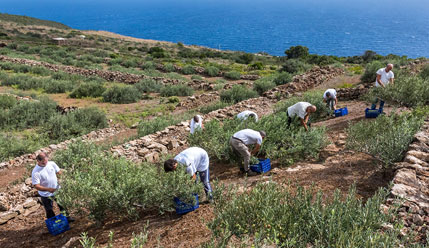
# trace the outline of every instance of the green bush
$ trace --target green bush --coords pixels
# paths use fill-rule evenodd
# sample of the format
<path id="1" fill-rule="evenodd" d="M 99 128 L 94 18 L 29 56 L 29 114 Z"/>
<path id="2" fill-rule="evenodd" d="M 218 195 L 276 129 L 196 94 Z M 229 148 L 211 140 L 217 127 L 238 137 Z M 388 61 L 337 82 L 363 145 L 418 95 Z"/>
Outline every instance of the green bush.
<path id="1" fill-rule="evenodd" d="M 264 68 L 264 64 L 261 62 L 256 62 L 252 64 L 248 67 L 251 69 L 256 70 L 263 70 Z"/>
<path id="2" fill-rule="evenodd" d="M 113 87 L 108 89 L 102 94 L 103 98 L 103 101 L 108 102 L 110 102 L 116 104 L 125 104 L 132 103 L 136 102 L 141 99 L 141 94 L 135 87 L 131 86 L 120 86 L 114 85 Z"/>
<path id="3" fill-rule="evenodd" d="M 90 82 L 86 83 L 81 84 L 71 92 L 69 96 L 72 98 L 76 98 L 93 97 L 98 97 L 102 96 L 102 95 L 106 89 L 102 84 L 95 82 Z"/>
<path id="4" fill-rule="evenodd" d="M 193 66 L 191 65 L 185 65 L 182 69 L 182 73 L 186 75 L 194 74 L 195 72 L 195 70 Z"/>
<path id="5" fill-rule="evenodd" d="M 98 109 L 93 107 L 89 108 L 84 108 L 75 110 L 65 115 L 57 115 L 53 116 L 46 121 L 43 126 L 44 130 L 49 136 L 52 140 L 61 141 L 67 139 L 71 137 L 76 137 L 90 132 L 91 131 L 101 129 L 107 127 L 107 120 L 105 114 Z"/>
<path id="6" fill-rule="evenodd" d="M 167 85 L 163 87 L 160 91 L 160 95 L 164 97 L 175 96 L 188 96 L 193 95 L 194 91 L 192 88 L 186 85 L 182 84 L 177 84 L 179 85 Z"/>
<path id="7" fill-rule="evenodd" d="M 170 72 L 174 72 L 175 70 L 175 68 L 173 64 L 171 63 L 166 63 L 164 67 L 165 71 Z"/>
<path id="8" fill-rule="evenodd" d="M 109 215 L 131 219 L 138 219 L 140 211 L 152 211 L 155 209 L 162 213 L 165 211 L 174 211 L 174 206 L 173 197 L 179 197 L 185 201 L 190 200 L 193 193 L 201 191 L 200 184 L 195 184 L 182 167 L 174 173 L 165 173 L 152 164 L 147 163 L 139 164 L 135 164 L 123 158 L 115 158 L 111 154 L 101 153 L 96 149 L 87 146 L 87 150 L 93 149 L 91 153 L 75 154 L 81 160 L 74 160 L 73 165 L 65 174 L 62 183 L 62 187 L 56 196 L 59 202 L 65 207 L 77 215 L 84 216 L 88 214 L 92 218 L 101 222 Z M 70 146 L 86 146 L 82 143 L 77 143 Z M 59 166 L 66 161 L 57 160 Z M 76 150 L 85 150 L 80 148 Z M 60 156 L 62 151 L 59 151 Z"/>
<path id="9" fill-rule="evenodd" d="M 288 59 L 306 58 L 309 54 L 309 50 L 307 47 L 298 45 L 299 46 L 292 46 L 287 50 L 285 51 L 285 55 L 286 53 Z"/>
<path id="10" fill-rule="evenodd" d="M 330 112 L 329 108 L 327 107 L 326 103 L 323 102 L 323 91 L 309 91 L 298 97 L 292 97 L 282 101 L 276 104 L 275 108 L 275 112 L 278 113 L 282 112 L 283 113 L 287 113 L 287 108 L 297 103 L 298 102 L 308 102 L 315 106 L 316 106 L 317 110 L 316 112 L 311 114 L 310 118 L 312 122 L 323 120 Z"/>
<path id="11" fill-rule="evenodd" d="M 370 63 L 369 63 L 366 65 L 364 74 L 361 77 L 361 81 L 364 83 L 375 83 L 376 77 L 376 73 L 378 70 L 379 69 L 384 67 L 384 65 L 379 61 L 374 61 Z"/>
<path id="12" fill-rule="evenodd" d="M 21 132 L 17 135 L 9 132 L 4 134 L 0 133 L 0 161 L 7 161 L 8 159 L 17 157 L 24 154 L 31 153 L 42 147 L 49 144 L 46 135 L 33 132 Z"/>
<path id="13" fill-rule="evenodd" d="M 429 64 L 427 64 L 422 67 L 422 71 L 419 73 L 420 77 L 421 77 L 425 80 L 429 80 Z"/>
<path id="14" fill-rule="evenodd" d="M 176 96 L 172 96 L 168 98 L 168 103 L 179 103 L 180 101 L 180 99 Z"/>
<path id="15" fill-rule="evenodd" d="M 191 78 L 193 80 L 203 80 L 203 78 L 201 76 L 197 75 L 192 75 Z"/>
<path id="16" fill-rule="evenodd" d="M 274 83 L 277 85 L 281 85 L 291 82 L 293 78 L 293 76 L 287 72 L 282 72 L 278 74 L 274 79 Z"/>
<path id="17" fill-rule="evenodd" d="M 271 76 L 264 77 L 255 81 L 253 84 L 253 90 L 257 92 L 258 92 L 259 95 L 261 95 L 265 92 L 275 87 L 276 85 L 275 81 L 274 83 L 274 78 L 271 74 Z"/>
<path id="18" fill-rule="evenodd" d="M 145 93 L 160 92 L 160 91 L 163 86 L 163 84 L 153 79 L 143 79 L 133 86 L 138 89 L 138 91 L 141 93 Z"/>
<path id="19" fill-rule="evenodd" d="M 351 149 L 369 154 L 381 161 L 385 167 L 389 167 L 395 162 L 401 161 L 405 152 L 406 152 L 410 143 L 412 142 L 414 134 L 418 131 L 423 123 L 423 117 L 415 114 L 394 114 L 390 116 L 381 115 L 375 120 L 370 122 L 366 121 L 362 121 L 355 124 L 347 129 L 348 136 L 347 139 L 347 147 Z"/>
<path id="20" fill-rule="evenodd" d="M 370 101 L 373 101 L 375 97 L 378 97 L 385 100 L 391 103 L 401 105 L 399 106 L 413 107 L 421 105 L 425 105 L 429 103 L 429 79 L 424 79 L 421 77 L 417 76 L 399 75 L 397 79 L 395 80 L 393 85 L 389 84 L 386 88 L 380 87 L 372 88 L 364 98 Z"/>
<path id="21" fill-rule="evenodd" d="M 217 241 L 219 246 L 228 248 L 232 237 L 236 239 L 247 237 L 252 244 L 247 243 L 247 247 L 262 247 L 269 244 L 279 247 L 389 247 L 408 247 L 406 239 L 399 240 L 401 224 L 393 221 L 395 215 L 392 209 L 387 212 L 380 211 L 380 205 L 384 203 L 389 193 L 387 189 L 381 189 L 372 197 L 365 201 L 356 196 L 356 191 L 353 186 L 345 198 L 337 190 L 332 200 L 324 200 L 328 198 L 320 192 L 315 192 L 312 188 L 306 189 L 300 186 L 295 191 L 276 183 L 259 183 L 254 187 L 244 193 L 238 193 L 237 187 L 228 189 L 216 202 L 214 210 L 215 217 L 208 225 Z M 382 230 L 382 226 L 392 222 L 394 227 L 388 230 Z"/>
<path id="22" fill-rule="evenodd" d="M 229 71 L 231 72 L 226 72 L 224 76 L 225 76 L 225 78 L 232 80 L 239 80 L 241 76 L 240 72 L 236 71 Z"/>
<path id="23" fill-rule="evenodd" d="M 213 111 L 224 108 L 233 104 L 226 102 L 218 101 L 214 103 L 206 106 L 201 107 L 198 111 L 204 114 L 207 114 Z"/>
<path id="24" fill-rule="evenodd" d="M 215 77 L 219 75 L 219 69 L 217 67 L 213 66 L 209 66 L 205 68 L 205 72 L 207 75 L 211 77 Z"/>
<path id="25" fill-rule="evenodd" d="M 221 101 L 226 102 L 232 102 L 237 103 L 245 100 L 250 98 L 254 98 L 258 97 L 258 93 L 257 92 L 247 88 L 247 87 L 239 85 L 234 85 L 231 89 L 222 91 L 220 95 L 220 97 Z"/>
<path id="26" fill-rule="evenodd" d="M 284 71 L 292 74 L 296 74 L 301 73 L 307 70 L 310 66 L 304 62 L 298 59 L 287 59 L 282 66 L 281 71 Z"/>
<path id="27" fill-rule="evenodd" d="M 245 53 L 240 55 L 234 60 L 238 63 L 245 64 L 249 64 L 253 61 L 254 57 L 254 55 L 250 53 Z"/>
<path id="28" fill-rule="evenodd" d="M 295 126 L 287 127 L 287 117 L 286 113 L 281 113 L 262 117 L 257 123 L 253 122 L 244 122 L 238 119 L 230 120 L 226 120 L 222 123 L 217 120 L 213 120 L 205 123 L 204 132 L 200 132 L 188 137 L 188 141 L 191 146 L 197 146 L 206 150 L 211 158 L 230 162 L 234 161 L 236 156 L 232 151 L 229 144 L 229 140 L 235 132 L 247 127 L 256 130 L 263 130 L 267 133 L 267 137 L 265 138 L 261 149 L 261 153 L 272 159 L 279 159 L 282 163 L 289 164 L 299 160 L 306 159 L 310 157 L 317 157 L 321 149 L 327 145 L 327 141 L 324 128 L 312 128 L 307 133 L 304 128 Z"/>
<path id="29" fill-rule="evenodd" d="M 17 104 L 17 101 L 15 97 L 10 95 L 8 95 L 0 94 L 0 109 L 8 109 L 12 107 Z"/>

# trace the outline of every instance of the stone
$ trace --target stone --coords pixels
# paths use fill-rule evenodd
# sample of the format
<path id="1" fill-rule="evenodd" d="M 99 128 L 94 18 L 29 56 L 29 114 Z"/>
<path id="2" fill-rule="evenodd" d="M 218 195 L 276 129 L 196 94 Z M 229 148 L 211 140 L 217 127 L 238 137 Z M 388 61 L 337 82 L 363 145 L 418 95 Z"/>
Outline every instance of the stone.
<path id="1" fill-rule="evenodd" d="M 146 155 L 145 154 L 145 158 L 144 156 L 146 162 L 153 163 L 159 160 L 159 154 L 157 152 L 153 152 L 151 153 L 150 153 Z"/>
<path id="2" fill-rule="evenodd" d="M 28 186 L 24 183 L 24 185 L 23 183 L 20 189 L 21 194 L 22 193 L 26 193 L 30 191 L 31 191 L 32 188 Z"/>
<path id="3" fill-rule="evenodd" d="M 35 212 L 39 209 L 40 205 L 39 204 L 32 206 L 32 207 L 25 210 L 23 214 L 23 216 L 27 217 L 29 215 Z"/>
<path id="4" fill-rule="evenodd" d="M 429 166 L 429 164 L 411 155 L 407 154 L 404 160 L 404 162 L 407 162 L 413 164 L 418 164 L 424 166 Z"/>
<path id="5" fill-rule="evenodd" d="M 167 153 L 168 151 L 167 147 L 166 147 L 163 145 L 158 143 L 154 143 L 147 147 L 149 149 L 154 149 L 162 153 Z"/>
<path id="6" fill-rule="evenodd" d="M 10 220 L 14 218 L 18 215 L 18 213 L 13 211 L 7 211 L 9 212 L 1 213 L 0 216 L 0 225 L 3 224 L 7 223 Z"/>
<path id="7" fill-rule="evenodd" d="M 410 152 L 409 150 L 407 154 L 414 156 L 414 157 L 426 162 L 429 162 L 429 153 L 426 153 L 424 152 L 411 150 Z"/>
<path id="8" fill-rule="evenodd" d="M 7 200 L 6 196 L 2 195 L 0 195 L 0 211 L 8 211 L 10 206 L 9 205 L 8 201 Z"/>
<path id="9" fill-rule="evenodd" d="M 424 220 L 423 219 L 420 215 L 416 214 L 412 216 L 414 217 L 413 218 L 412 220 L 414 224 L 420 226 L 424 224 Z"/>
<path id="10" fill-rule="evenodd" d="M 36 205 L 37 205 L 37 200 L 36 202 L 33 198 L 29 198 L 23 203 L 23 207 L 26 208 L 30 208 Z"/>
<path id="11" fill-rule="evenodd" d="M 413 170 L 406 169 L 402 169 L 398 171 L 397 171 L 396 175 L 394 178 L 393 182 L 396 184 L 402 184 L 410 186 L 417 188 L 421 185 L 416 177 L 416 172 Z"/>
<path id="12" fill-rule="evenodd" d="M 179 144 L 177 140 L 170 140 L 168 144 L 167 143 L 167 148 L 170 150 L 172 150 L 180 146 L 179 145 Z"/>
<path id="13" fill-rule="evenodd" d="M 25 210 L 23 206 L 24 205 L 18 205 L 13 208 L 9 210 L 14 211 L 18 213 L 19 214 L 23 214 Z"/>
<path id="14" fill-rule="evenodd" d="M 141 148 L 143 149 L 139 149 L 138 148 L 137 153 L 139 156 L 143 156 L 143 158 L 146 154 L 150 153 L 150 150 L 146 148 Z"/>

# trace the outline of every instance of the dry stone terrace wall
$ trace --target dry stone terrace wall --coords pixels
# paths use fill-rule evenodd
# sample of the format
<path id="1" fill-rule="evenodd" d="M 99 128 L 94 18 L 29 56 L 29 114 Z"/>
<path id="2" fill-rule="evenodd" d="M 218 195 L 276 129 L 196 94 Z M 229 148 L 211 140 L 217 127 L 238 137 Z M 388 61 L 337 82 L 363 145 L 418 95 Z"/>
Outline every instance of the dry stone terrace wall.
<path id="1" fill-rule="evenodd" d="M 337 98 L 340 100 L 353 100 L 357 99 L 361 96 L 367 93 L 369 89 L 369 87 L 365 87 L 364 85 L 359 85 L 358 87 L 354 88 L 338 88 L 336 89 L 337 93 Z"/>
<path id="2" fill-rule="evenodd" d="M 37 151 L 33 153 L 23 155 L 15 158 L 8 161 L 0 162 L 0 170 L 6 168 L 22 166 L 28 164 L 35 163 L 35 158 L 38 153 L 43 152 L 47 153 L 48 155 L 57 150 L 66 149 L 67 145 L 77 141 L 79 139 L 85 141 L 89 141 L 94 142 L 102 140 L 115 135 L 124 130 L 119 125 L 115 125 L 115 126 L 91 132 L 78 138 L 73 138 L 69 140 L 64 141 L 58 144 L 52 144 L 47 147 L 42 148 Z"/>
<path id="3" fill-rule="evenodd" d="M 426 231 L 429 231 L 429 117 L 420 131 L 414 137 L 414 142 L 411 144 L 403 162 L 397 163 L 395 166 L 396 171 L 393 180 L 393 186 L 391 190 L 391 196 L 386 203 L 388 206 L 392 205 L 398 201 L 396 198 L 404 199 L 399 210 L 399 216 L 403 221 L 407 232 L 411 229 L 418 232 L 418 242 L 426 239 Z"/>
<path id="4" fill-rule="evenodd" d="M 160 77 L 151 77 L 143 75 L 139 75 L 114 71 L 109 71 L 93 69 L 87 69 L 71 66 L 57 65 L 28 59 L 16 58 L 11 58 L 0 54 L 0 61 L 3 61 L 31 66 L 39 66 L 44 67 L 54 72 L 63 71 L 70 74 L 76 74 L 84 76 L 97 76 L 104 79 L 108 81 L 113 81 L 120 82 L 128 84 L 134 84 L 145 78 L 152 79 L 163 84 L 172 85 L 182 84 L 182 81 L 177 79 L 172 79 Z M 193 80 L 187 83 L 189 86 L 197 90 L 213 90 L 214 84 L 206 82 L 203 80 Z M 253 76 L 258 76 L 256 75 L 244 75 L 244 79 L 252 80 Z"/>
<path id="5" fill-rule="evenodd" d="M 123 156 L 130 160 L 138 162 L 143 161 L 153 162 L 158 160 L 161 155 L 170 152 L 177 152 L 184 148 L 186 144 L 186 138 L 189 133 L 189 122 L 183 122 L 177 125 L 170 126 L 159 132 L 145 136 L 121 145 L 116 146 L 111 148 L 111 152 L 117 156 Z M 202 117 L 206 121 L 213 119 L 218 119 L 220 120 L 233 117 L 242 111 L 247 110 L 251 110 L 255 112 L 260 116 L 268 114 L 272 112 L 272 106 L 277 100 L 277 98 L 258 97 L 246 100 L 231 106 L 219 110 L 213 111 Z M 305 87 L 289 87 L 280 86 L 272 90 L 276 95 L 276 89 L 280 88 L 284 92 L 289 93 L 281 95 L 291 95 L 300 91 L 304 91 L 317 85 L 344 72 L 338 68 L 325 67 L 323 68 L 316 68 L 303 75 L 296 76 L 294 80 L 295 83 L 299 82 L 305 84 Z"/>

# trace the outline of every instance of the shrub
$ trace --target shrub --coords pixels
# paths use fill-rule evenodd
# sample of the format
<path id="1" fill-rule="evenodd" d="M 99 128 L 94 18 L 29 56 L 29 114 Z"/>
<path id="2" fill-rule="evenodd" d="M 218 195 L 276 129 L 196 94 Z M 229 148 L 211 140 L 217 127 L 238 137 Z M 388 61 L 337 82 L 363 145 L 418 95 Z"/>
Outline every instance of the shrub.
<path id="1" fill-rule="evenodd" d="M 234 60 L 238 63 L 245 64 L 249 64 L 253 61 L 254 57 L 254 55 L 250 53 L 245 53 L 240 55 Z"/>
<path id="2" fill-rule="evenodd" d="M 309 54 L 309 50 L 307 47 L 298 45 L 299 46 L 292 46 L 287 50 L 285 51 L 285 55 L 286 53 L 288 59 L 304 58 L 308 56 Z"/>
<path id="3" fill-rule="evenodd" d="M 73 137 L 79 136 L 90 132 L 91 131 L 107 127 L 107 120 L 105 114 L 96 108 L 90 107 L 92 108 L 86 108 L 78 109 L 69 113 L 65 115 L 57 115 L 53 116 L 43 125 L 46 132 L 52 140 L 56 140 L 61 141 Z"/>
<path id="4" fill-rule="evenodd" d="M 136 102 L 141 99 L 141 94 L 135 87 L 131 86 L 120 86 L 114 85 L 113 87 L 108 89 L 102 94 L 103 98 L 103 101 L 108 102 L 110 102 L 116 104 L 123 104 L 132 103 Z"/>
<path id="5" fill-rule="evenodd" d="M 46 135 L 33 132 L 22 132 L 18 135 L 9 132 L 5 134 L 0 133 L 0 161 L 5 161 L 11 158 L 17 157 L 21 155 L 33 152 L 42 147 L 48 144 Z"/>
<path id="6" fill-rule="evenodd" d="M 221 101 L 226 102 L 232 102 L 237 103 L 246 100 L 246 99 L 258 97 L 258 93 L 257 92 L 247 88 L 247 87 L 239 85 L 234 85 L 231 89 L 222 91 L 220 95 L 220 97 Z"/>
<path id="7" fill-rule="evenodd" d="M 161 213 L 174 210 L 174 206 L 173 197 L 179 197 L 184 200 L 191 199 L 191 194 L 200 191 L 200 184 L 195 184 L 193 180 L 190 180 L 189 176 L 182 167 L 173 173 L 165 173 L 152 164 L 147 163 L 139 164 L 135 164 L 123 158 L 114 158 L 113 155 L 97 152 L 99 151 L 93 149 L 91 153 L 74 154 L 82 160 L 74 161 L 73 167 L 66 172 L 63 179 L 62 186 L 58 193 L 57 198 L 60 204 L 79 215 L 84 216 L 88 214 L 92 218 L 101 222 L 110 214 L 119 217 L 131 219 L 137 219 L 141 211 L 150 211 L 157 208 Z M 71 145 L 85 145 L 77 143 Z M 91 149 L 88 145 L 87 150 Z"/>
<path id="8" fill-rule="evenodd" d="M 139 137 L 154 133 L 162 130 L 168 126 L 176 124 L 182 121 L 191 119 L 195 114 L 196 113 L 189 113 L 182 115 L 178 116 L 174 115 L 170 115 L 155 117 L 152 119 L 148 119 L 140 121 L 137 128 Z"/>
<path id="9" fill-rule="evenodd" d="M 167 85 L 162 88 L 160 92 L 160 95 L 164 97 L 175 96 L 189 96 L 193 94 L 194 92 L 194 90 L 190 87 L 186 85 L 182 84 L 177 84 L 179 85 Z"/>
<path id="10" fill-rule="evenodd" d="M 203 80 L 203 78 L 201 76 L 197 75 L 192 75 L 191 78 L 193 80 Z"/>
<path id="11" fill-rule="evenodd" d="M 311 91 L 303 94 L 302 96 L 298 97 L 292 97 L 276 104 L 275 108 L 275 112 L 277 113 L 281 112 L 283 113 L 287 113 L 287 108 L 297 103 L 298 102 L 308 102 L 315 106 L 316 106 L 317 110 L 316 112 L 311 114 L 310 118 L 312 122 L 317 121 L 323 120 L 330 112 L 329 108 L 327 107 L 326 103 L 323 102 L 323 91 Z"/>
<path id="12" fill-rule="evenodd" d="M 98 97 L 102 96 L 102 95 L 106 89 L 102 84 L 95 82 L 90 82 L 86 83 L 81 84 L 71 92 L 69 96 L 72 98 L 76 98 L 93 97 Z"/>
<path id="13" fill-rule="evenodd" d="M 73 82 L 69 81 L 61 80 L 54 80 L 50 79 L 52 80 L 47 80 L 43 83 L 42 87 L 46 93 L 51 93 L 49 94 L 56 93 L 64 93 L 73 89 L 74 85 L 73 86 Z"/>
<path id="14" fill-rule="evenodd" d="M 306 71 L 310 66 L 304 62 L 298 59 L 289 59 L 285 61 L 282 66 L 281 71 L 284 71 L 289 73 L 294 74 L 300 73 Z"/>
<path id="15" fill-rule="evenodd" d="M 176 96 L 172 96 L 168 98 L 168 103 L 179 103 L 180 101 L 180 99 Z"/>
<path id="16" fill-rule="evenodd" d="M 429 80 L 429 64 L 425 64 L 427 65 L 424 65 L 421 72 L 419 73 L 420 77 L 421 77 L 425 80 Z"/>
<path id="17" fill-rule="evenodd" d="M 281 72 L 275 77 L 273 82 L 277 85 L 282 85 L 291 82 L 293 78 L 293 76 L 287 72 Z"/>
<path id="18" fill-rule="evenodd" d="M 413 107 L 420 105 L 424 105 L 429 103 L 429 79 L 424 79 L 417 76 L 412 76 L 404 75 L 398 77 L 393 85 L 389 84 L 388 87 L 383 88 L 381 87 L 372 88 L 369 92 L 365 97 L 367 100 L 371 101 L 377 96 L 391 103 L 398 104 L 402 106 Z"/>
<path id="19" fill-rule="evenodd" d="M 207 75 L 211 77 L 215 77 L 219 75 L 219 69 L 217 67 L 213 66 L 209 66 L 205 68 L 205 72 Z"/>
<path id="20" fill-rule="evenodd" d="M 166 64 L 165 64 L 164 68 L 166 72 L 174 72 L 175 70 L 175 68 L 173 64 L 172 63 L 168 63 Z"/>
<path id="21" fill-rule="evenodd" d="M 149 50 L 149 54 L 150 54 L 155 58 L 162 58 L 166 57 L 166 55 L 164 49 L 160 47 L 151 47 Z"/>
<path id="22" fill-rule="evenodd" d="M 186 75 L 193 74 L 195 73 L 195 70 L 193 66 L 191 65 L 185 65 L 182 69 L 182 73 Z"/>
<path id="23" fill-rule="evenodd" d="M 145 93 L 160 92 L 160 91 L 163 86 L 163 84 L 153 79 L 143 79 L 136 84 L 134 85 L 140 93 Z"/>
<path id="24" fill-rule="evenodd" d="M 364 83 L 370 83 L 375 82 L 376 78 L 376 73 L 378 70 L 379 69 L 384 67 L 382 63 L 379 61 L 374 61 L 370 63 L 365 67 L 365 71 L 364 73 L 361 77 L 361 81 Z"/>
<path id="25" fill-rule="evenodd" d="M 224 76 L 225 76 L 225 78 L 232 80 L 236 80 L 240 79 L 241 75 L 240 72 L 236 71 L 229 71 L 231 72 L 226 72 Z"/>
<path id="26" fill-rule="evenodd" d="M 392 209 L 387 212 L 380 211 L 380 205 L 384 203 L 389 193 L 387 189 L 381 189 L 372 197 L 365 202 L 356 196 L 356 189 L 352 187 L 344 200 L 339 191 L 335 192 L 332 200 L 323 200 L 327 198 L 320 192 L 315 192 L 312 188 L 305 189 L 299 185 L 295 191 L 276 183 L 259 183 L 254 187 L 244 193 L 238 193 L 237 187 L 224 190 L 225 194 L 218 198 L 214 210 L 215 217 L 208 225 L 214 236 L 224 247 L 229 247 L 231 237 L 243 238 L 248 236 L 254 245 L 247 244 L 247 246 L 261 247 L 265 244 L 271 244 L 277 247 L 395 247 L 406 246 L 406 238 L 402 241 L 398 238 L 401 226 L 399 222 L 395 221 L 392 229 L 382 231 L 381 227 L 386 223 L 391 223 L 395 216 Z"/>
<path id="27" fill-rule="evenodd" d="M 287 116 L 286 113 L 265 116 L 257 122 L 244 122 L 238 119 L 230 120 L 226 120 L 222 123 L 217 120 L 212 120 L 205 124 L 204 132 L 200 132 L 188 137 L 188 141 L 191 146 L 198 146 L 204 149 L 208 152 L 209 156 L 219 160 L 232 162 L 236 156 L 232 151 L 229 144 L 229 140 L 235 132 L 247 127 L 256 130 L 263 130 L 267 133 L 267 137 L 265 138 L 261 149 L 261 153 L 272 159 L 279 159 L 282 163 L 289 164 L 295 161 L 305 159 L 309 157 L 317 157 L 320 151 L 327 144 L 324 128 L 311 128 L 307 133 L 304 128 L 293 126 L 287 128 Z"/>
<path id="28" fill-rule="evenodd" d="M 17 102 L 16 98 L 14 96 L 8 95 L 0 94 L 0 109 L 8 109 L 14 106 Z"/>
<path id="29" fill-rule="evenodd" d="M 423 123 L 423 119 L 422 116 L 410 114 L 394 114 L 390 116 L 382 115 L 372 122 L 362 121 L 355 124 L 347 129 L 348 136 L 347 139 L 347 147 L 351 149 L 369 154 L 381 161 L 385 167 L 389 167 L 395 162 L 401 161 L 405 152 L 406 152 L 410 143 L 412 142 L 414 134 L 418 131 Z"/>
<path id="30" fill-rule="evenodd" d="M 224 108 L 233 104 L 226 102 L 218 101 L 214 103 L 206 106 L 201 107 L 198 111 L 204 114 L 207 114 L 213 111 Z"/>
<path id="31" fill-rule="evenodd" d="M 258 92 L 259 95 L 261 95 L 265 92 L 275 87 L 276 85 L 275 81 L 274 83 L 274 78 L 273 76 L 269 76 L 256 80 L 253 84 L 253 90 L 257 92 Z"/>
<path id="32" fill-rule="evenodd" d="M 264 68 L 264 64 L 261 62 L 256 62 L 252 64 L 248 67 L 254 70 L 263 70 Z"/>

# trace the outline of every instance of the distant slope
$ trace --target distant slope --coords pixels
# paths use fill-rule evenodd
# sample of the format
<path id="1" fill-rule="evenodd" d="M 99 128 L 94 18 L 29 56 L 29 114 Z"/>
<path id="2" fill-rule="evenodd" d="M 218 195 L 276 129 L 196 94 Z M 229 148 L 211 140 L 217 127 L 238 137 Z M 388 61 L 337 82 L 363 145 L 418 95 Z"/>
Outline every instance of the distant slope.
<path id="1" fill-rule="evenodd" d="M 4 13 L 0 13 L 0 21 L 13 22 L 18 23 L 24 25 L 35 25 L 52 27 L 62 29 L 72 29 L 66 25 L 53 21 L 43 20 L 31 17 L 17 15 L 13 15 Z"/>

